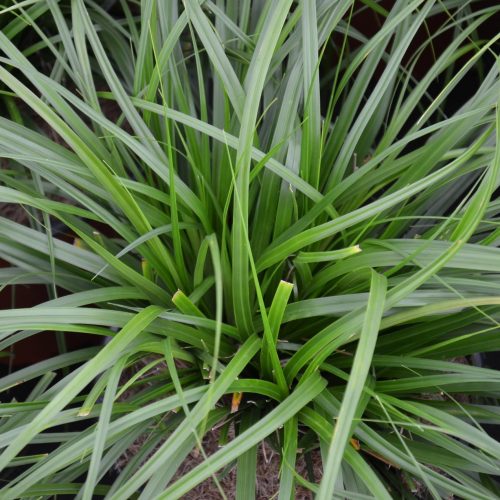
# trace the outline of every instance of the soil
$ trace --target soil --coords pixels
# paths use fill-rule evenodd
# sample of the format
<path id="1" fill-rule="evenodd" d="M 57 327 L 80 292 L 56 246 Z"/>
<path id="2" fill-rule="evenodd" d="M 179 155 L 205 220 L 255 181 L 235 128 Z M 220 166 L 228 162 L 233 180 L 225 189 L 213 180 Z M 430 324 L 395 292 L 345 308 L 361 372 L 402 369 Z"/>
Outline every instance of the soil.
<path id="1" fill-rule="evenodd" d="M 280 477 L 280 456 L 268 443 L 262 442 L 258 445 L 256 471 L 256 500 L 268 500 L 275 497 L 279 491 Z M 223 472 L 219 471 L 217 475 L 206 480 L 201 483 L 182 498 L 186 500 L 219 500 L 225 497 L 229 500 L 234 500 L 236 493 L 236 466 Z M 205 456 L 209 457 L 220 449 L 220 433 L 219 428 L 214 428 L 206 434 L 202 442 L 203 453 L 197 448 L 193 449 L 182 463 L 170 483 L 174 482 L 203 462 Z M 312 450 L 309 454 L 310 461 L 308 465 L 302 455 L 297 461 L 296 472 L 309 481 L 319 483 L 322 476 L 322 465 L 319 450 Z M 147 432 L 134 443 L 115 464 L 115 469 L 118 474 L 138 452 L 147 438 Z M 142 359 L 123 374 L 123 381 L 127 380 L 146 365 L 158 358 L 154 356 L 149 356 Z M 294 498 L 298 500 L 313 500 L 312 492 L 297 485 Z M 156 375 L 167 369 L 165 363 L 159 363 L 151 370 L 144 374 L 140 378 Z M 128 390 L 120 397 L 124 401 L 133 401 L 135 390 Z M 234 430 L 231 426 L 228 435 L 229 440 L 234 438 Z M 224 496 L 220 493 L 221 488 Z"/>

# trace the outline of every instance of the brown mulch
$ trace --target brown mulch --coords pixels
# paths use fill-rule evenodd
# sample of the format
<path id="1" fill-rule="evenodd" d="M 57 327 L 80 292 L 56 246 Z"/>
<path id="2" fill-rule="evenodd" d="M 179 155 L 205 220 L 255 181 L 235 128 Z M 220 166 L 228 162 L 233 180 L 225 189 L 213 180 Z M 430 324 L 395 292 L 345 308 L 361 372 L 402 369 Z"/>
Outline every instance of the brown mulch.
<path id="1" fill-rule="evenodd" d="M 278 495 L 280 481 L 280 456 L 267 442 L 261 442 L 258 447 L 256 473 L 256 500 L 270 500 Z M 235 499 L 236 491 L 236 468 L 234 465 L 230 470 L 220 471 L 216 474 L 217 483 L 212 476 L 201 483 L 181 498 L 187 500 L 219 500 L 225 498 L 229 500 Z M 171 482 L 175 482 L 202 462 L 207 457 L 211 456 L 219 450 L 220 428 L 214 428 L 205 434 L 202 443 L 203 453 L 197 448 L 193 449 L 181 464 Z M 115 465 L 116 471 L 121 471 L 140 449 L 149 434 L 145 432 L 120 458 Z M 319 450 L 314 450 L 309 454 L 315 483 L 319 483 L 322 475 L 322 464 Z M 154 356 L 147 356 L 128 369 L 123 375 L 124 382 L 149 363 L 158 357 Z M 310 491 L 300 486 L 296 486 L 294 498 L 298 500 L 312 500 L 313 496 Z M 304 457 L 300 456 L 297 461 L 296 468 L 297 473 L 310 481 Z M 139 378 L 157 375 L 167 368 L 164 362 L 159 364 Z M 123 393 L 120 399 L 124 401 L 133 399 L 134 390 Z M 227 435 L 229 439 L 234 438 L 234 429 L 232 425 Z M 223 496 L 219 490 L 223 490 Z"/>
<path id="2" fill-rule="evenodd" d="M 256 500 L 267 500 L 277 497 L 280 483 L 280 456 L 265 442 L 261 442 L 258 447 L 256 473 Z M 223 499 L 232 500 L 236 499 L 236 484 L 237 478 L 236 465 L 230 469 L 218 472 L 216 476 L 208 478 L 182 497 L 186 500 L 218 500 Z M 181 464 L 171 482 L 172 484 L 199 465 L 207 457 L 211 456 L 220 449 L 219 440 L 219 429 L 213 429 L 205 435 L 202 443 L 203 453 L 197 448 L 193 449 Z M 138 439 L 119 460 L 115 467 L 119 470 L 123 469 L 132 458 L 140 449 L 147 435 L 142 438 Z M 319 484 L 322 474 L 321 458 L 319 451 L 315 450 L 310 453 L 315 482 Z M 313 500 L 313 493 L 300 486 L 296 486 L 294 498 L 298 500 Z M 306 462 L 301 456 L 296 463 L 296 470 L 303 478 L 308 478 Z"/>
<path id="3" fill-rule="evenodd" d="M 258 448 L 257 459 L 256 484 L 256 500 L 267 500 L 277 497 L 280 483 L 279 475 L 280 467 L 280 456 L 265 442 L 261 442 Z M 201 483 L 181 498 L 187 500 L 219 500 L 223 497 L 219 490 L 220 486 L 227 500 L 234 500 L 236 496 L 236 467 L 234 467 L 221 478 L 217 478 L 219 482 L 218 488 L 214 478 L 210 478 Z M 176 475 L 173 479 L 175 481 L 191 470 L 205 459 L 200 453 L 196 451 L 190 453 L 179 468 Z M 219 449 L 217 431 L 209 432 L 203 442 L 204 451 L 208 457 Z M 311 453 L 316 483 L 320 480 L 322 471 L 320 454 L 317 450 Z M 300 486 L 296 486 L 294 498 L 298 500 L 312 500 L 313 496 L 311 492 Z M 307 477 L 306 464 L 302 457 L 297 462 L 296 470 L 302 477 Z"/>

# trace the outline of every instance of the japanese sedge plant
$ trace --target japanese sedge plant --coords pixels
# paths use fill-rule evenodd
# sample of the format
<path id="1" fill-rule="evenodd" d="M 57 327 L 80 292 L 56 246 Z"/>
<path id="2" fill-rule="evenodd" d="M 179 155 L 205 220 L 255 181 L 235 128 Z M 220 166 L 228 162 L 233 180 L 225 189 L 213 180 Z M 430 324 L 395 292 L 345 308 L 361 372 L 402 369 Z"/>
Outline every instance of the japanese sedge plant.
<path id="1" fill-rule="evenodd" d="M 453 360 L 500 349 L 500 295 L 499 204 L 494 195 L 500 181 L 500 136 L 498 38 L 480 39 L 477 29 L 499 12 L 499 7 L 482 8 L 474 2 L 403 0 L 388 11 L 375 1 L 256 1 L 110 2 L 30 0 L 5 7 L 0 42 L 0 78 L 6 113 L 0 120 L 0 201 L 29 211 L 29 225 L 0 218 L 0 257 L 9 264 L 0 270 L 2 287 L 43 282 L 49 288 L 51 299 L 35 308 L 0 310 L 0 347 L 7 352 L 17 341 L 49 331 L 113 337 L 101 347 L 65 352 L 43 362 L 17 370 L 0 379 L 0 389 L 8 402 L 0 404 L 0 468 L 9 478 L 1 484 L 1 499 L 48 498 L 61 493 L 80 499 L 180 498 L 205 479 L 218 483 L 221 470 L 237 467 L 236 498 L 255 498 L 258 444 L 265 439 L 281 456 L 279 500 L 293 498 L 298 485 L 308 488 L 319 498 L 412 498 L 417 487 L 433 498 L 498 498 L 500 491 L 491 476 L 500 470 L 500 444 L 484 431 L 484 424 L 499 424 L 500 373 Z M 235 436 L 183 477 L 173 476 L 190 451 L 215 427 L 234 428 Z M 318 449 L 322 455 L 323 479 L 316 484 L 294 472 L 297 459 Z M 375 11 L 382 25 L 369 40 L 351 24 L 354 15 Z M 144 443 L 111 485 L 102 479 L 136 440 Z M 458 109 L 449 106 L 458 86 L 479 73 L 478 86 Z M 451 41 L 435 55 L 423 76 L 416 77 L 419 62 L 443 33 Z M 26 401 L 9 401 L 9 388 L 29 381 L 37 383 Z M 28 444 L 52 443 L 49 454 L 32 455 Z M 144 358 L 151 360 L 137 377 L 128 369 Z M 53 228 L 62 225 L 74 240 L 61 239 Z M 82 432 L 58 431 L 76 422 L 85 427 Z M 435 33 L 428 28 L 435 15 L 443 20 Z M 155 376 L 148 370 L 161 362 L 165 369 Z M 424 41 L 415 48 L 416 33 L 427 33 Z"/>

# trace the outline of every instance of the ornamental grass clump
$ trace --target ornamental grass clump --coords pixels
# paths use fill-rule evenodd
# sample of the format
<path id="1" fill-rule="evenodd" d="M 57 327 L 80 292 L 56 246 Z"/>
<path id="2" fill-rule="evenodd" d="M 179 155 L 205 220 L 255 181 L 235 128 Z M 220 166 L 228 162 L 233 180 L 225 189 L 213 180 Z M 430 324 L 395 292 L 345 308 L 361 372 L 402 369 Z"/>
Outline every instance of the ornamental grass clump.
<path id="1" fill-rule="evenodd" d="M 255 498 L 258 450 L 263 441 L 280 456 L 278 499 L 293 499 L 299 485 L 321 500 L 336 498 L 499 498 L 500 445 L 483 426 L 500 424 L 500 373 L 471 363 L 472 354 L 500 350 L 500 205 L 494 196 L 500 181 L 499 36 L 485 37 L 482 30 L 500 11 L 478 2 L 403 0 L 387 10 L 380 2 L 321 0 L 139 2 L 38 0 L 3 6 L 0 39 L 0 81 L 3 116 L 0 120 L 0 204 L 28 214 L 22 221 L 0 216 L 0 281 L 5 292 L 30 293 L 26 285 L 45 285 L 46 297 L 35 307 L 13 307 L 0 310 L 0 345 L 11 365 L 0 380 L 1 499 L 50 498 L 64 494 L 76 499 L 180 498 L 205 481 L 213 482 L 222 497 Z M 23 367 L 15 364 L 16 345 L 56 331 L 59 353 Z M 322 480 L 298 473 L 297 462 L 320 454 Z M 69 346 L 72 336 L 83 333 L 101 343 L 74 350 Z M 175 474 L 193 449 L 204 458 L 184 475 Z M 220 448 L 208 454 L 202 443 L 217 428 Z M 231 469 L 236 476 L 234 491 L 225 491 L 220 482 Z M 115 466 L 137 441 L 142 444 L 123 467 Z M 377 27 L 372 34 L 363 30 L 362 16 Z M 21 387 L 28 387 L 25 398 L 13 397 Z"/>

